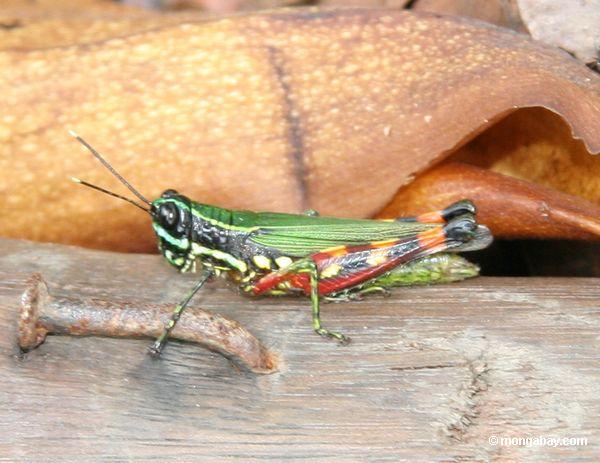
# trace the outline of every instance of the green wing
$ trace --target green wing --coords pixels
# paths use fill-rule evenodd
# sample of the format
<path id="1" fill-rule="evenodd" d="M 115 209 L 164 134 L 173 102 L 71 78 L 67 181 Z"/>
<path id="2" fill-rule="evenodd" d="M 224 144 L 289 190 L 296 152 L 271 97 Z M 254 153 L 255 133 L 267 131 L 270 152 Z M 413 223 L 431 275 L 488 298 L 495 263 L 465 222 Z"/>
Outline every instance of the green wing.
<path id="1" fill-rule="evenodd" d="M 336 246 L 365 244 L 375 241 L 381 241 L 402 238 L 434 227 L 439 224 L 427 224 L 415 222 L 394 222 L 374 220 L 322 217 L 277 213 L 265 213 L 243 212 L 233 212 L 232 225 L 241 226 L 252 230 L 249 236 L 249 240 L 261 245 L 275 248 L 287 255 L 301 257 L 325 249 Z"/>

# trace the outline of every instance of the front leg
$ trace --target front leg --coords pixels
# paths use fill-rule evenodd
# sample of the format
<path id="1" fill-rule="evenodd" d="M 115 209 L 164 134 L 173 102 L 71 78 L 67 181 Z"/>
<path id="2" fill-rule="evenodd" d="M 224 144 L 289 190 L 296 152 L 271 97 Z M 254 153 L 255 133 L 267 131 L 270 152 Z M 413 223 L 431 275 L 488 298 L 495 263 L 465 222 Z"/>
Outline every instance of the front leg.
<path id="1" fill-rule="evenodd" d="M 223 251 L 218 249 L 213 249 L 202 246 L 197 243 L 192 243 L 192 248 L 188 258 L 190 264 L 181 270 L 185 272 L 195 269 L 196 258 L 207 259 L 209 263 L 204 263 L 205 271 L 193 289 L 189 292 L 181 303 L 176 306 L 170 320 L 165 327 L 164 331 L 157 339 L 149 349 L 150 353 L 154 356 L 159 356 L 164 348 L 168 339 L 170 333 L 177 323 L 182 313 L 193 297 L 210 277 L 214 275 L 219 275 L 222 270 L 234 269 L 243 274 L 249 271 L 246 263 Z M 214 262 L 221 263 L 217 266 Z"/>
<path id="2" fill-rule="evenodd" d="M 161 354 L 167 342 L 169 335 L 176 325 L 183 312 L 193 297 L 202 287 L 207 280 L 212 276 L 213 272 L 212 270 L 206 270 L 193 288 L 186 296 L 181 303 L 176 306 L 169 321 L 165 326 L 162 333 L 149 348 L 149 352 L 152 356 L 157 357 Z"/>

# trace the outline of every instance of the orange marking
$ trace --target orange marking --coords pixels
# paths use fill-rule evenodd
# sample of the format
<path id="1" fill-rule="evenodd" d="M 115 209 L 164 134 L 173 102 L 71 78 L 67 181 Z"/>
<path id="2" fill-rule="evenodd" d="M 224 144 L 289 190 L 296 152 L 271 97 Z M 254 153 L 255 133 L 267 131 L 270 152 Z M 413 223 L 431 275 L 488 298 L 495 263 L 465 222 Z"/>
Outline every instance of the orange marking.
<path id="1" fill-rule="evenodd" d="M 374 249 L 379 248 L 389 247 L 394 245 L 400 242 L 401 241 L 397 239 L 393 239 L 393 240 L 380 241 L 371 243 L 371 247 Z"/>
<path id="2" fill-rule="evenodd" d="M 323 260 L 329 258 L 335 257 L 339 257 L 348 254 L 348 246 L 338 246 L 340 247 L 335 247 L 327 249 L 326 251 L 322 251 L 314 254 L 313 258 Z"/>
<path id="3" fill-rule="evenodd" d="M 445 221 L 440 211 L 434 211 L 436 212 L 431 212 L 418 215 L 415 219 L 419 222 L 426 223 L 445 223 Z"/>
<path id="4" fill-rule="evenodd" d="M 436 228 L 422 232 L 418 233 L 417 236 L 420 246 L 425 249 L 430 249 L 444 243 L 446 239 L 445 233 L 442 227 L 436 227 Z"/>

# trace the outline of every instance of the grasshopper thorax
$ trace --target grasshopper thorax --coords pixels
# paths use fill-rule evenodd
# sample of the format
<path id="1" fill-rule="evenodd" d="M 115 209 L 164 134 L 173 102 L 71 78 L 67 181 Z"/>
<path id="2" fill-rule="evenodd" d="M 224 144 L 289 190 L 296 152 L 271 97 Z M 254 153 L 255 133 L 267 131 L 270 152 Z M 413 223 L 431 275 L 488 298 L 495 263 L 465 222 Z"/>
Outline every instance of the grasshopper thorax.
<path id="1" fill-rule="evenodd" d="M 166 190 L 160 197 L 151 203 L 150 210 L 153 228 L 157 236 L 159 249 L 169 263 L 170 263 L 184 272 L 191 263 L 190 259 L 192 224 L 191 202 L 189 198 L 179 194 L 173 190 Z"/>

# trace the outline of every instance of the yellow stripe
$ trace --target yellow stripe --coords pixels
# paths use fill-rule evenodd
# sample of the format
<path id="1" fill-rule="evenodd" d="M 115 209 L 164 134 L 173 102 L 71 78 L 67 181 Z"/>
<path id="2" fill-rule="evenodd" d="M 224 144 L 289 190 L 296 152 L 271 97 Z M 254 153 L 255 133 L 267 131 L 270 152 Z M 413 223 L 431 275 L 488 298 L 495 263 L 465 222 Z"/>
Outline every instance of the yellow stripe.
<path id="1" fill-rule="evenodd" d="M 209 256 L 226 263 L 231 267 L 236 269 L 242 273 L 246 273 L 248 269 L 247 264 L 231 255 L 222 251 L 218 250 L 211 249 L 201 246 L 196 243 L 192 243 L 192 253 L 197 256 L 206 255 L 204 256 Z"/>

